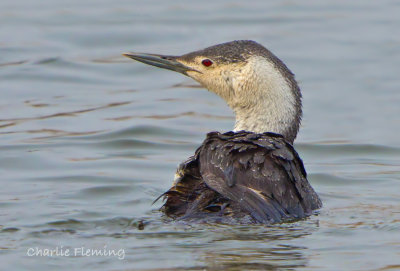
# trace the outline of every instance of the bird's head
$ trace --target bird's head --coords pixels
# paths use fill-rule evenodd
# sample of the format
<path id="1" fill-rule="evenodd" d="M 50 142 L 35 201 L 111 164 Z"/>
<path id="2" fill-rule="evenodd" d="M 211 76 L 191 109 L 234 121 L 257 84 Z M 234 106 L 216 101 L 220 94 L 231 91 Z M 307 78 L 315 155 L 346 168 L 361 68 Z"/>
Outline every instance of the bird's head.
<path id="1" fill-rule="evenodd" d="M 263 46 L 253 41 L 242 40 L 220 44 L 179 56 L 173 56 L 153 54 L 133 53 L 125 53 L 124 56 L 154 66 L 179 72 L 192 78 L 209 90 L 223 98 L 236 113 L 236 130 L 245 130 L 257 132 L 264 132 L 269 131 L 283 134 L 290 129 L 292 134 L 296 135 L 301 115 L 301 95 L 293 75 L 283 62 Z M 294 127 L 283 127 L 290 125 Z"/>

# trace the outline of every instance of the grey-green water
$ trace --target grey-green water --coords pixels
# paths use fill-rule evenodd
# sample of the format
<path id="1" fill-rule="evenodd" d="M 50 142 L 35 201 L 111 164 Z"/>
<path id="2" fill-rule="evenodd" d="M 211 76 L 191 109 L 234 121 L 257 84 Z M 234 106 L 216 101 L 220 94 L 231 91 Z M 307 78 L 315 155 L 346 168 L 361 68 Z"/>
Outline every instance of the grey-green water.
<path id="1" fill-rule="evenodd" d="M 166 270 L 189 269 L 242 270 L 400 270 L 400 36 L 400 4 L 396 1 L 231 1 L 97 1 L 1 0 L 0 8 L 0 270 Z M 201 88 L 194 88 L 190 78 L 124 59 L 120 54 L 127 51 L 179 54 L 233 39 L 253 39 L 265 45 L 281 58 L 295 72 L 304 95 L 304 120 L 295 145 L 304 161 L 312 184 L 323 200 L 324 206 L 317 215 L 296 223 L 268 226 L 191 225 L 169 221 L 158 212 L 161 202 L 151 205 L 152 201 L 170 186 L 177 164 L 192 154 L 210 130 L 229 131 L 233 125 L 233 116 L 222 100 Z M 121 254 L 114 256 L 82 256 L 81 247 L 94 250 L 110 250 Z M 47 250 L 60 250 L 52 257 L 30 255 Z M 70 256 L 60 255 L 69 250 Z"/>

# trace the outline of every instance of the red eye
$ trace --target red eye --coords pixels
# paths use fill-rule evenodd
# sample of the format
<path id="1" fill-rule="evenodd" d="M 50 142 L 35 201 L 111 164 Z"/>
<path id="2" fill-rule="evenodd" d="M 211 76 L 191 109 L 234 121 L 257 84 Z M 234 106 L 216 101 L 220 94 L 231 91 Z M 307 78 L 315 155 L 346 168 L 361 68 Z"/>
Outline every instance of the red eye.
<path id="1" fill-rule="evenodd" d="M 203 61 L 202 59 L 202 64 L 207 67 L 211 66 L 213 63 L 210 59 L 204 59 Z"/>

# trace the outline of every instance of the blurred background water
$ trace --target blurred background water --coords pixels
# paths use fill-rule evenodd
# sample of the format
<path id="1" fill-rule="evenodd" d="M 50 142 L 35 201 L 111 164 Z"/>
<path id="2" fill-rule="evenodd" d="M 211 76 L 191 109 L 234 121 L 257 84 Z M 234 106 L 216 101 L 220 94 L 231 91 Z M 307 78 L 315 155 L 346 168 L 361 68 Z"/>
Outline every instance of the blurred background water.
<path id="1" fill-rule="evenodd" d="M 400 270 L 400 65 L 400 5 L 398 1 L 241 1 L 168 1 L 84 0 L 55 1 L 1 0 L 0 5 L 0 264 L 1 270 L 202 270 Z M 236 39 L 253 39 L 266 46 L 285 62 L 296 75 L 304 95 L 304 119 L 295 146 L 303 159 L 312 185 L 321 196 L 325 206 L 317 215 L 295 223 L 267 226 L 192 225 L 170 222 L 158 212 L 161 202 L 152 205 L 152 201 L 170 186 L 177 165 L 193 153 L 210 130 L 230 131 L 234 121 L 232 113 L 222 100 L 181 75 L 147 66 L 122 57 L 121 53 L 128 51 L 180 54 Z M 123 260 L 113 256 L 57 256 L 49 257 L 29 256 L 29 249 L 72 249 L 74 248 L 124 250 Z"/>

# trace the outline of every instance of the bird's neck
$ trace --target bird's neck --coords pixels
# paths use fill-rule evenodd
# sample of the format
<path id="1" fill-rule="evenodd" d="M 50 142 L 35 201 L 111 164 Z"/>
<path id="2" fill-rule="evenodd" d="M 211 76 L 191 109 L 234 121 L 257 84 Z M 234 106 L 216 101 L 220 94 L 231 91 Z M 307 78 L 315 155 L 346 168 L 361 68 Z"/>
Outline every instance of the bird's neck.
<path id="1" fill-rule="evenodd" d="M 283 70 L 277 68 L 275 64 L 261 59 L 253 59 L 251 65 L 245 66 L 250 70 L 243 72 L 247 77 L 245 81 L 232 82 L 234 89 L 234 94 L 232 98 L 228 103 L 235 113 L 236 116 L 235 131 L 244 130 L 257 133 L 272 132 L 282 134 L 289 142 L 293 143 L 298 131 L 302 113 L 301 108 L 301 94 L 293 75 L 287 68 Z"/>

